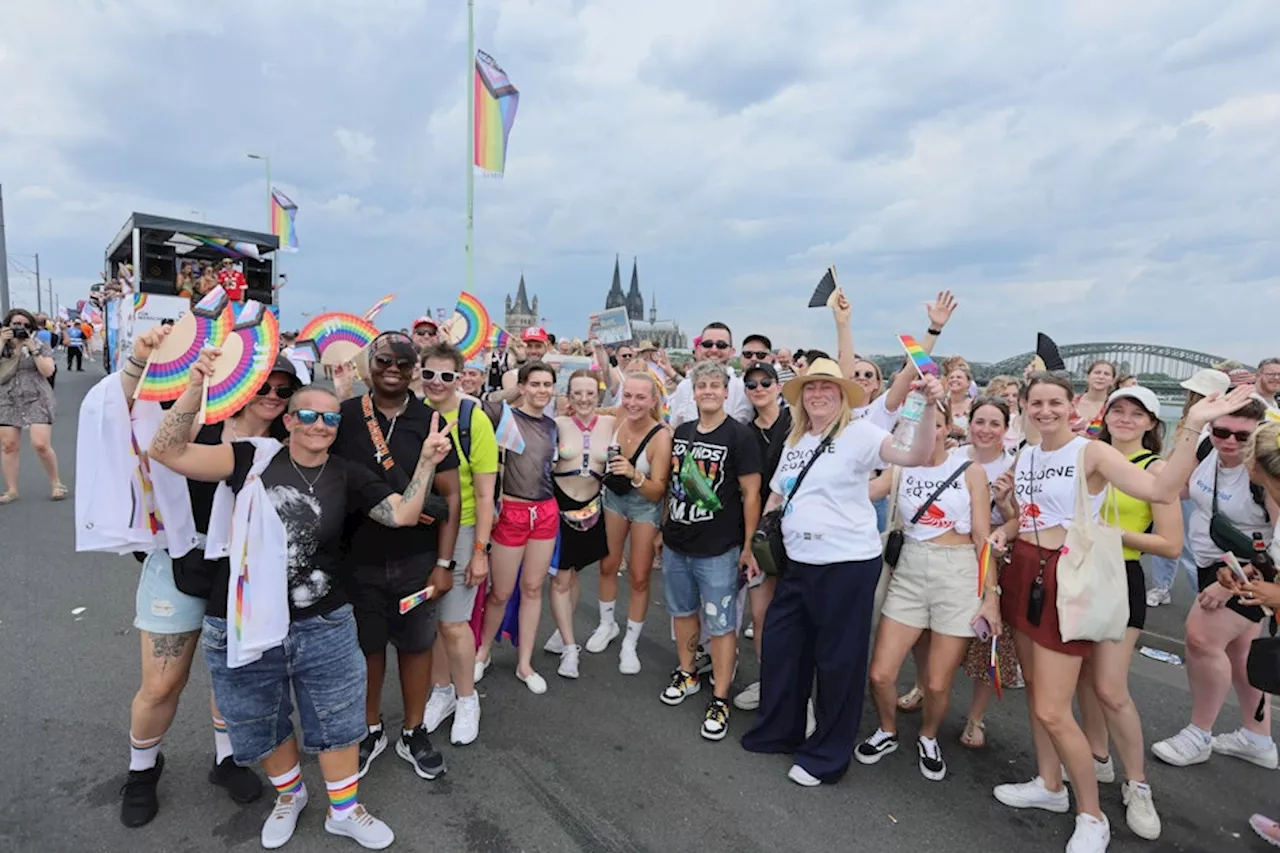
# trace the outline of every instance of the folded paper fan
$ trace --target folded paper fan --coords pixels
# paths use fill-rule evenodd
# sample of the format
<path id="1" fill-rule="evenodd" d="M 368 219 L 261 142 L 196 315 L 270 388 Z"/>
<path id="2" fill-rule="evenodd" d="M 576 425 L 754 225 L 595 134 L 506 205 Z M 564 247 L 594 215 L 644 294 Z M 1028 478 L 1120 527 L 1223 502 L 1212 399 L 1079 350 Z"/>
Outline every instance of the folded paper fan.
<path id="1" fill-rule="evenodd" d="M 219 286 L 212 290 L 176 322 L 170 332 L 150 355 L 143 375 L 138 384 L 135 399 L 161 402 L 176 400 L 188 386 L 190 371 L 203 348 L 221 346 L 232 330 L 235 318 L 234 309 L 224 290 Z"/>
<path id="2" fill-rule="evenodd" d="M 459 294 L 454 315 L 448 326 L 448 339 L 459 348 L 464 358 L 472 358 L 486 347 L 492 322 L 485 306 L 473 295 L 465 291 Z"/>
<path id="3" fill-rule="evenodd" d="M 1052 371 L 1062 371 L 1067 368 L 1055 342 L 1042 332 L 1037 334 L 1036 355 L 1042 360 L 1045 370 Z"/>
<path id="4" fill-rule="evenodd" d="M 232 416 L 250 402 L 271 373 L 279 350 L 279 334 L 278 321 L 273 313 L 260 303 L 252 300 L 243 303 L 235 327 L 224 343 L 207 386 L 203 421 L 207 424 L 218 423 Z"/>
<path id="5" fill-rule="evenodd" d="M 298 341 L 310 341 L 314 343 L 322 364 L 332 366 L 346 363 L 355 358 L 359 351 L 370 344 L 378 336 L 378 330 L 372 323 L 356 315 L 340 312 L 329 312 L 315 317 L 301 329 L 298 335 Z"/>
<path id="6" fill-rule="evenodd" d="M 828 306 L 832 303 L 835 295 L 839 288 L 836 279 L 834 266 L 830 266 L 827 270 L 817 286 L 807 306 L 813 308 Z"/>

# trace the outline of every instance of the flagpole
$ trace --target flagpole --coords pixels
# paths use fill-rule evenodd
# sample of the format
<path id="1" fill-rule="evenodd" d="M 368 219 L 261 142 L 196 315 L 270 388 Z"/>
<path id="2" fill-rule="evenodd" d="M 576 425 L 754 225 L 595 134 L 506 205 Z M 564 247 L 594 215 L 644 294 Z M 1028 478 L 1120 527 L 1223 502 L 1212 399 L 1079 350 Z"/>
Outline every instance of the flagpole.
<path id="1" fill-rule="evenodd" d="M 475 138 L 474 133 L 475 111 L 475 47 L 474 24 L 474 0 L 467 0 L 468 28 L 468 64 L 465 79 L 467 94 L 467 125 L 466 130 L 468 141 L 467 147 L 466 198 L 466 259 L 465 282 L 466 292 L 474 293 L 474 154 Z"/>

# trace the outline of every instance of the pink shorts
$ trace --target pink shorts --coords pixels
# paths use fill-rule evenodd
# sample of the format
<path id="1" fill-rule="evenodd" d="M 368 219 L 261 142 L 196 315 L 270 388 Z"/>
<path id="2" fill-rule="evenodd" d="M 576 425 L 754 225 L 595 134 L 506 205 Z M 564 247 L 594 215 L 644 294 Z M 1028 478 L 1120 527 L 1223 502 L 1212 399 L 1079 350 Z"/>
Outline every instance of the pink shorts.
<path id="1" fill-rule="evenodd" d="M 517 548 L 524 546 L 530 540 L 555 540 L 559 530 L 559 508 L 554 497 L 545 500 L 533 502 L 504 499 L 491 535 L 493 542 L 504 547 Z"/>

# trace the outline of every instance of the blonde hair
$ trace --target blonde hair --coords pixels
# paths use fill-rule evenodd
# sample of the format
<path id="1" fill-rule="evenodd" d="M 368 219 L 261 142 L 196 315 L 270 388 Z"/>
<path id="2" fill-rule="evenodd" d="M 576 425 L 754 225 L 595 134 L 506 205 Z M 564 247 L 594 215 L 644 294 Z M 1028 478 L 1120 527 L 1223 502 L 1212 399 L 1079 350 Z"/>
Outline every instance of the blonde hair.
<path id="1" fill-rule="evenodd" d="M 1262 483 L 1270 493 L 1274 483 L 1276 491 L 1280 492 L 1280 423 L 1268 419 L 1263 421 L 1254 432 L 1252 439 L 1246 449 L 1245 460 L 1249 469 L 1265 475 L 1267 482 Z M 1273 494 L 1273 498 L 1278 496 Z"/>
<path id="2" fill-rule="evenodd" d="M 1010 375 L 998 375 L 991 378 L 986 387 L 985 394 L 991 396 L 1001 396 L 1006 389 L 1011 386 L 1021 388 L 1021 382 L 1016 378 Z"/>
<path id="3" fill-rule="evenodd" d="M 569 354 L 577 356 L 582 356 L 585 352 L 583 343 L 580 339 L 574 338 L 569 343 Z"/>
<path id="4" fill-rule="evenodd" d="M 955 356 L 945 360 L 942 365 L 942 373 L 943 379 L 955 370 L 962 370 L 972 381 L 973 377 L 972 370 L 967 361 L 963 357 Z"/>
<path id="5" fill-rule="evenodd" d="M 787 444 L 794 447 L 809 431 L 811 427 L 811 422 L 806 409 L 803 404 L 803 386 L 799 405 L 792 407 L 793 417 L 793 426 L 787 438 Z M 841 388 L 841 409 L 834 426 L 833 438 L 838 438 L 844 430 L 853 419 L 853 412 L 844 393 Z M 832 381 L 824 378 L 812 381 Z"/>
<path id="6" fill-rule="evenodd" d="M 1186 400 L 1183 407 L 1181 415 L 1177 424 L 1177 429 L 1183 429 L 1190 410 L 1194 405 L 1203 399 L 1205 395 L 1194 391 L 1188 391 Z"/>
<path id="7" fill-rule="evenodd" d="M 644 365 L 638 365 L 623 376 L 623 382 L 635 379 L 648 382 L 654 399 L 654 403 L 650 410 L 651 417 L 656 421 L 662 422 L 662 403 L 663 395 L 662 390 L 657 380 L 649 370 Z"/>

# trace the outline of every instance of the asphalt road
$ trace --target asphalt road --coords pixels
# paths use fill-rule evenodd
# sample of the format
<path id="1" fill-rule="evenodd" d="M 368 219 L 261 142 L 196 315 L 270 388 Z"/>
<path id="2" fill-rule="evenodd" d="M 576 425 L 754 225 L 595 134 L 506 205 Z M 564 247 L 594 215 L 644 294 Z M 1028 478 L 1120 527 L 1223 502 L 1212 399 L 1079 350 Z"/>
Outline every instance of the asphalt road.
<path id="1" fill-rule="evenodd" d="M 670 709 L 656 698 L 675 660 L 658 594 L 639 650 L 644 672 L 629 678 L 616 672 L 616 643 L 606 655 L 584 655 L 580 681 L 556 678 L 554 658 L 537 653 L 551 691 L 536 698 L 514 679 L 514 650 L 502 647 L 483 686 L 482 736 L 472 747 L 442 746 L 451 769 L 441 781 L 423 782 L 389 750 L 361 784 L 361 800 L 395 829 L 399 850 L 640 852 L 669 850 L 752 851 L 847 850 L 878 851 L 1063 850 L 1072 828 L 1071 817 L 1012 811 L 993 801 L 991 787 L 1001 782 L 1026 780 L 1034 773 L 1022 691 L 1010 691 L 988 716 L 989 748 L 976 754 L 956 745 L 970 690 L 962 677 L 942 740 L 951 773 L 941 784 L 923 780 L 909 748 L 871 768 L 855 764 L 841 784 L 803 790 L 786 780 L 787 758 L 749 755 L 737 743 L 752 715 L 735 711 L 730 739 L 712 744 L 699 737 L 701 700 Z M 0 748 L 9 792 L 0 806 L 0 851 L 254 851 L 270 799 L 241 808 L 205 781 L 212 750 L 205 666 L 198 662 L 164 749 L 167 759 L 160 816 L 143 830 L 127 830 L 118 822 L 118 794 L 127 764 L 128 707 L 138 682 L 138 639 L 132 625 L 138 564 L 130 558 L 73 552 L 73 502 L 50 503 L 38 461 L 23 447 L 20 502 L 0 509 L 0 660 Z M 1149 772 L 1165 833 L 1157 843 L 1139 841 L 1126 829 L 1118 786 L 1106 786 L 1102 800 L 1113 825 L 1112 851 L 1269 850 L 1246 825 L 1251 812 L 1280 813 L 1273 775 L 1243 762 L 1215 756 L 1207 765 L 1179 770 L 1151 761 Z M 1131 682 L 1149 741 L 1176 732 L 1188 719 L 1189 698 L 1182 668 L 1138 658 Z M 55 444 L 67 484 L 74 489 L 76 411 L 82 395 L 101 374 L 95 365 L 82 374 L 60 374 Z M 321 799 L 306 812 L 288 849 L 317 851 L 358 849 L 322 831 L 322 782 L 313 759 L 304 763 L 304 775 Z M 577 625 L 585 637 L 595 620 L 594 579 L 588 572 Z M 388 725 L 398 725 L 398 685 L 390 678 L 385 692 Z M 1166 632 L 1180 630 L 1175 608 L 1162 608 L 1160 623 Z M 738 678 L 741 686 L 753 679 L 757 667 L 748 651 Z M 1225 710 L 1219 731 L 1238 726 L 1237 708 Z M 906 739 L 916 731 L 918 717 L 902 722 Z M 869 705 L 862 731 L 875 727 Z M 546 617 L 539 646 L 550 630 Z"/>

